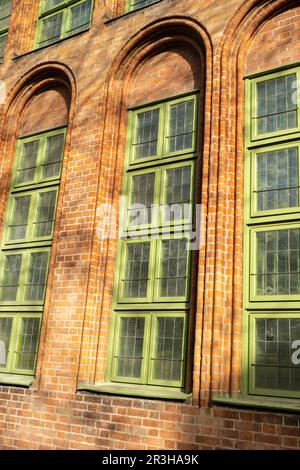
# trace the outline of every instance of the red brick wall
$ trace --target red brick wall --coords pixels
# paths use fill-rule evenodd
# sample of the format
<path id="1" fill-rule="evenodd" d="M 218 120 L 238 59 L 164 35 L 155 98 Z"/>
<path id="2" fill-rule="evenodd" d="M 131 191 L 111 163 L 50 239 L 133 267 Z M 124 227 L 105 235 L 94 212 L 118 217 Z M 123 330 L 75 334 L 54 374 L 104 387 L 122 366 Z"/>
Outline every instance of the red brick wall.
<path id="1" fill-rule="evenodd" d="M 278 67 L 300 61 L 300 7 L 294 7 L 286 12 L 282 13 L 271 19 L 260 29 L 254 38 L 248 55 L 248 59 L 245 65 L 245 71 L 247 75 Z"/>
<path id="2" fill-rule="evenodd" d="M 70 91 L 70 116 L 60 194 L 35 384 L 28 389 L 0 386 L 0 449 L 116 449 L 145 448 L 150 449 L 299 448 L 300 431 L 298 415 L 271 411 L 246 410 L 212 405 L 209 399 L 213 393 L 240 390 L 241 357 L 243 196 L 243 158 L 244 70 L 248 73 L 299 59 L 299 45 L 287 42 L 288 52 L 282 50 L 287 30 L 275 34 L 273 28 L 290 26 L 296 39 L 299 26 L 298 9 L 292 7 L 297 3 L 284 0 L 235 0 L 208 2 L 204 0 L 164 0 L 130 15 L 104 24 L 108 14 L 122 11 L 125 2 L 95 0 L 93 23 L 90 31 L 32 53 L 38 1 L 16 0 L 4 65 L 0 67 L 0 79 L 5 81 L 8 94 L 6 102 L 0 108 L 0 232 L 6 204 L 19 120 L 27 105 L 32 107 L 34 116 L 41 116 L 41 126 L 48 126 L 39 97 L 31 99 L 46 87 L 63 87 Z M 99 240 L 97 210 L 103 202 L 118 205 L 123 168 L 127 105 L 201 87 L 205 80 L 202 185 L 202 199 L 207 225 L 199 255 L 197 297 L 195 321 L 195 350 L 192 360 L 193 395 L 190 402 L 184 404 L 154 400 L 112 397 L 75 391 L 79 382 L 103 380 L 106 363 L 106 351 L 110 317 L 116 241 Z M 63 101 L 57 94 L 49 109 L 65 109 Z M 29 122 L 24 118 L 24 125 L 38 126 L 38 119 Z M 55 111 L 50 120 L 56 123 Z"/>
<path id="3" fill-rule="evenodd" d="M 201 68 L 200 59 L 196 51 L 182 47 L 175 47 L 169 50 L 161 52 L 150 58 L 138 68 L 131 82 L 130 93 L 128 99 L 128 105 L 133 106 L 157 100 L 166 98 L 194 90 L 200 87 L 201 79 Z"/>
<path id="4" fill-rule="evenodd" d="M 18 134 L 21 136 L 35 133 L 61 126 L 66 126 L 68 122 L 69 102 L 68 104 L 69 98 L 65 89 L 60 87 L 52 89 L 43 91 L 37 95 L 33 97 L 24 110 L 21 117 L 18 130 Z"/>

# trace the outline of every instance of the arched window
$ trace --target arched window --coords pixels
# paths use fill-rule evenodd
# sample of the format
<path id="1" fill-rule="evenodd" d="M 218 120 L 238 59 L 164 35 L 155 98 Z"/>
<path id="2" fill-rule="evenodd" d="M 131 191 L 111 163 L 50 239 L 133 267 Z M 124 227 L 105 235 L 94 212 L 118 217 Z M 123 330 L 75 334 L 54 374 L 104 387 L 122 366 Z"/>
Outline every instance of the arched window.
<path id="1" fill-rule="evenodd" d="M 42 92 L 33 98 L 27 106 L 20 121 L 16 153 L 8 202 L 5 217 L 0 256 L 0 382 L 2 374 L 18 375 L 22 383 L 31 383 L 35 368 L 41 322 L 43 312 L 55 218 L 62 166 L 66 128 L 68 116 L 68 97 L 64 88 L 56 87 Z"/>
<path id="2" fill-rule="evenodd" d="M 146 62 L 137 73 L 133 82 L 129 99 L 126 156 L 123 178 L 123 205 L 121 213 L 121 234 L 118 246 L 114 292 L 114 311 L 111 326 L 108 373 L 111 384 L 123 385 L 125 393 L 140 394 L 142 385 L 146 396 L 175 396 L 180 397 L 186 386 L 187 352 L 190 331 L 192 296 L 191 281 L 192 267 L 191 234 L 194 222 L 194 208 L 198 198 L 195 191 L 199 150 L 199 110 L 201 106 L 198 89 L 201 75 L 198 56 L 194 51 L 179 46 L 157 54 Z"/>

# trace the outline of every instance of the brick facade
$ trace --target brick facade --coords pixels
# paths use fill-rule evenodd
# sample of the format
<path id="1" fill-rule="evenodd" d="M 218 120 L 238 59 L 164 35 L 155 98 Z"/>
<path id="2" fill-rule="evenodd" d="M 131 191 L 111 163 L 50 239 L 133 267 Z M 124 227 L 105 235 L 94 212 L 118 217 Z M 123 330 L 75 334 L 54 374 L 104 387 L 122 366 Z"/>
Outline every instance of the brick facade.
<path id="1" fill-rule="evenodd" d="M 35 382 L 30 388 L 0 386 L 0 449 L 294 449 L 300 447 L 300 415 L 293 413 L 216 405 L 210 401 L 215 392 L 240 392 L 241 381 L 242 313 L 244 109 L 244 75 L 300 61 L 300 8 L 297 0 L 216 0 L 162 0 L 136 12 L 123 16 L 124 0 L 95 0 L 92 25 L 89 31 L 36 51 L 32 51 L 39 0 L 13 0 L 14 5 L 4 63 L 0 68 L 0 78 L 6 85 L 7 99 L 0 109 L 0 231 L 3 224 L 17 137 L 68 122 L 65 154 Z M 192 367 L 192 399 L 186 403 L 103 395 L 76 391 L 77 384 L 104 380 L 116 249 L 116 240 L 100 240 L 101 204 L 113 204 L 117 214 L 122 181 L 128 107 L 190 91 L 200 88 L 202 98 L 200 132 L 202 152 L 199 190 L 205 218 L 205 241 L 199 252 L 198 266 L 194 269 L 195 325 L 195 345 L 189 356 Z"/>

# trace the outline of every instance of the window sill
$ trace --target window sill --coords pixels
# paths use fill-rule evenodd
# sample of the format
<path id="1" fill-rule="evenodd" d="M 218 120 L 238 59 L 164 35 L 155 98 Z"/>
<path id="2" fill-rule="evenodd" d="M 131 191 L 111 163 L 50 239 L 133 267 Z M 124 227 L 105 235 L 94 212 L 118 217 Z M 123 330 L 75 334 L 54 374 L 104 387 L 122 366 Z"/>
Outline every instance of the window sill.
<path id="1" fill-rule="evenodd" d="M 256 396 L 243 396 L 239 394 L 232 394 L 231 396 L 224 394 L 217 394 L 212 397 L 212 401 L 214 404 L 234 406 L 239 406 L 251 408 L 271 409 L 285 411 L 300 412 L 300 400 L 296 399 L 281 398 Z"/>
<path id="2" fill-rule="evenodd" d="M 160 387 L 140 385 L 123 384 L 119 383 L 105 382 L 106 383 L 93 384 L 95 385 L 87 384 L 82 384 L 77 387 L 77 391 L 88 391 L 98 393 L 117 395 L 133 396 L 137 397 L 150 398 L 164 399 L 169 400 L 176 400 L 185 401 L 190 398 L 191 394 L 175 389 L 171 389 Z"/>
<path id="3" fill-rule="evenodd" d="M 89 26 L 85 29 L 72 35 L 64 37 L 50 44 L 44 45 L 45 46 L 36 47 L 33 49 L 25 53 L 19 55 L 15 55 L 12 60 L 17 60 L 32 54 L 43 50 L 52 46 L 58 45 L 59 44 L 65 41 L 81 35 L 89 31 L 92 28 Z"/>
<path id="4" fill-rule="evenodd" d="M 110 18 L 104 19 L 104 24 L 109 24 L 120 19 L 125 18 L 129 16 L 147 8 L 150 8 L 151 6 L 156 4 L 162 2 L 162 0 L 157 0 L 152 3 L 148 5 L 142 6 L 138 8 L 128 11 L 120 15 Z"/>
<path id="5" fill-rule="evenodd" d="M 11 374 L 4 374 L 0 373 L 0 385 L 8 385 L 15 386 L 30 387 L 34 381 L 34 377 L 32 376 L 17 375 Z"/>

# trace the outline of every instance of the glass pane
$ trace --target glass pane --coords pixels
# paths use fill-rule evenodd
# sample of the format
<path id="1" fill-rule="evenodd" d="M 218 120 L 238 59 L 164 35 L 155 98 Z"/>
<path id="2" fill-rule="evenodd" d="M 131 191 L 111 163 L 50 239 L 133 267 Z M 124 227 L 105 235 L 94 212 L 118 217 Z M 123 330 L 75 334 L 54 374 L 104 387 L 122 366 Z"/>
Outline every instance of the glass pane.
<path id="1" fill-rule="evenodd" d="M 10 17 L 12 9 L 12 0 L 0 0 L 0 30 L 8 29 L 9 25 Z"/>
<path id="2" fill-rule="evenodd" d="M 45 158 L 43 164 L 42 179 L 52 178 L 60 176 L 61 167 L 61 163 L 63 158 L 64 142 L 64 135 L 63 134 L 54 136 L 47 138 L 46 151 Z"/>
<path id="3" fill-rule="evenodd" d="M 6 255 L 5 257 L 3 273 L 2 281 L 1 286 L 1 295 L 0 299 L 3 303 L 3 301 L 16 301 L 19 284 L 20 270 L 21 269 L 22 255 L 20 254 L 15 254 L 13 255 Z"/>
<path id="4" fill-rule="evenodd" d="M 257 84 L 257 133 L 261 134 L 280 131 L 297 127 L 297 103 L 293 99 L 296 94 L 296 74 L 291 74 L 285 76 L 261 82 Z"/>
<path id="5" fill-rule="evenodd" d="M 151 4 L 157 1 L 158 0 L 132 0 L 129 4 L 129 8 L 133 10 L 138 9 Z"/>
<path id="6" fill-rule="evenodd" d="M 155 174 L 156 173 L 148 173 L 132 177 L 132 181 L 131 192 L 130 200 L 131 202 L 129 210 L 129 225 L 137 226 L 150 224 L 152 221 L 152 206 L 154 202 Z"/>
<path id="7" fill-rule="evenodd" d="M 49 252 L 37 252 L 35 253 L 31 253 L 30 257 L 30 261 L 27 280 L 26 286 L 25 301 L 43 301 L 44 297 L 45 286 L 48 269 L 48 264 Z"/>
<path id="8" fill-rule="evenodd" d="M 6 367 L 7 365 L 8 355 L 9 351 L 9 347 L 11 332 L 13 319 L 12 318 L 8 318 L 0 317 L 0 367 Z"/>
<path id="9" fill-rule="evenodd" d="M 278 319 L 256 319 L 256 350 L 253 367 L 255 367 L 255 384 L 257 388 L 284 390 L 299 390 L 300 384 L 300 319 L 282 318 Z"/>
<path id="10" fill-rule="evenodd" d="M 26 238 L 26 233 L 28 222 L 28 218 L 31 199 L 31 195 L 24 196 L 19 196 L 14 199 L 14 203 L 11 223 L 10 224 L 10 231 L 9 240 L 20 240 Z"/>
<path id="11" fill-rule="evenodd" d="M 120 326 L 119 349 L 117 359 L 117 376 L 122 377 L 131 377 L 138 378 L 141 376 L 141 372 L 143 356 L 144 330 L 145 326 L 145 318 L 139 317 L 120 318 Z"/>
<path id="12" fill-rule="evenodd" d="M 0 61 L 2 61 L 4 56 L 4 52 L 6 45 L 7 38 L 7 34 L 5 34 L 0 36 Z"/>
<path id="13" fill-rule="evenodd" d="M 298 153 L 298 148 L 283 149 L 282 150 L 266 152 L 257 154 L 257 209 L 261 211 L 299 206 L 299 180 L 298 176 L 299 172 L 298 165 L 299 158 Z"/>
<path id="14" fill-rule="evenodd" d="M 166 240 L 162 241 L 161 260 L 160 297 L 184 297 L 186 293 L 187 265 L 187 255 L 188 253 L 185 239 L 176 239 L 172 240 Z"/>
<path id="15" fill-rule="evenodd" d="M 191 169 L 191 166 L 181 167 L 166 170 L 166 176 L 164 192 L 165 196 L 164 217 L 164 222 L 169 222 L 190 219 L 191 215 Z"/>
<path id="16" fill-rule="evenodd" d="M 44 0 L 44 6 L 43 11 L 46 11 L 51 9 L 64 3 L 66 1 L 64 0 Z"/>
<path id="17" fill-rule="evenodd" d="M 127 247 L 126 272 L 124 281 L 124 290 L 126 298 L 143 298 L 147 297 L 148 277 L 149 264 L 150 250 L 150 243 L 146 242 L 145 243 L 129 244 Z"/>
<path id="18" fill-rule="evenodd" d="M 182 361 L 184 322 L 183 318 L 176 318 L 162 317 L 157 319 L 157 332 L 155 356 L 152 360 L 154 361 L 153 374 L 153 378 L 156 380 L 173 381 L 180 381 L 181 379 L 183 362 Z"/>
<path id="19" fill-rule="evenodd" d="M 21 325 L 20 334 L 18 340 L 17 355 L 15 368 L 19 369 L 28 370 L 33 370 L 34 368 L 37 349 L 38 340 L 39 336 L 39 332 L 40 318 L 21 318 Z"/>
<path id="20" fill-rule="evenodd" d="M 38 202 L 36 218 L 35 223 L 34 237 L 40 237 L 51 236 L 53 228 L 55 216 L 56 198 L 57 190 L 45 192 L 39 194 L 38 198 Z"/>
<path id="21" fill-rule="evenodd" d="M 46 45 L 51 43 L 59 39 L 60 39 L 61 31 L 62 26 L 63 12 L 58 13 L 42 20 L 42 28 L 40 45 Z"/>
<path id="22" fill-rule="evenodd" d="M 37 161 L 38 150 L 39 146 L 39 140 L 24 143 L 22 147 L 22 152 L 20 164 L 18 171 L 18 175 L 17 182 L 18 184 L 31 182 L 34 180 Z"/>
<path id="23" fill-rule="evenodd" d="M 88 26 L 90 22 L 91 12 L 92 0 L 88 0 L 78 5 L 76 5 L 70 9 L 71 13 L 70 28 L 68 32 L 69 34 L 73 34 L 79 32 L 84 29 Z"/>
<path id="24" fill-rule="evenodd" d="M 134 154 L 136 159 L 144 158 L 157 155 L 158 132 L 159 120 L 159 109 L 155 109 L 153 110 L 144 112 L 137 114 L 137 125 L 135 141 L 134 146 Z"/>
<path id="25" fill-rule="evenodd" d="M 193 148 L 194 112 L 194 103 L 193 99 L 188 101 L 183 102 L 171 106 L 170 109 L 169 135 L 168 137 L 169 151 L 172 152 Z"/>
<path id="26" fill-rule="evenodd" d="M 256 278 L 257 276 L 256 291 L 257 295 L 267 296 L 278 295 L 300 295 L 300 229 L 289 229 L 287 230 L 277 230 L 257 233 L 257 269 Z"/>

